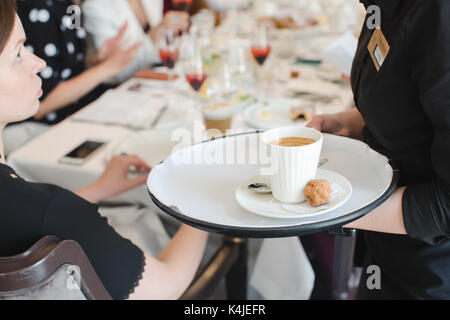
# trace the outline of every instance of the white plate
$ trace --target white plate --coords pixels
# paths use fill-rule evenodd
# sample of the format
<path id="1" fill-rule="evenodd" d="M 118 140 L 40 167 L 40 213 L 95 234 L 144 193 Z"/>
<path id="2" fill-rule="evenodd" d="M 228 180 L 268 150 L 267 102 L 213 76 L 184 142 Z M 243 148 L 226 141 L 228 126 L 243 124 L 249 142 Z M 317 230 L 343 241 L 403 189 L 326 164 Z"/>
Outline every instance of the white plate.
<path id="1" fill-rule="evenodd" d="M 315 77 L 315 69 L 310 68 L 298 65 L 296 65 L 289 63 L 284 63 L 279 66 L 276 73 L 274 74 L 274 78 L 278 81 L 284 84 L 292 80 L 294 80 L 300 78 L 306 79 L 310 79 Z M 297 78 L 292 78 L 291 73 L 293 72 L 298 72 L 299 74 Z"/>
<path id="2" fill-rule="evenodd" d="M 320 215 L 340 207 L 348 200 L 352 192 L 352 188 L 350 183 L 346 178 L 339 174 L 330 170 L 318 169 L 316 179 L 324 179 L 330 182 L 332 192 L 328 204 L 317 207 L 310 206 L 307 202 L 298 204 L 285 204 L 275 199 L 272 194 L 258 194 L 248 188 L 249 185 L 255 183 L 270 183 L 270 178 L 267 176 L 256 176 L 249 179 L 240 184 L 235 193 L 236 199 L 241 206 L 245 209 L 256 214 L 272 218 L 276 218 L 289 219 Z"/>
<path id="3" fill-rule="evenodd" d="M 105 162 L 108 162 L 112 156 L 124 154 L 131 155 L 136 155 L 145 161 L 153 168 L 170 156 L 174 148 L 178 142 L 171 140 L 171 132 L 165 131 L 159 131 L 153 130 L 151 131 L 143 131 L 131 134 L 118 141 L 107 146 L 105 153 Z"/>
<path id="4" fill-rule="evenodd" d="M 259 104 L 255 104 L 247 108 L 243 113 L 244 118 L 248 125 L 254 128 L 259 129 L 269 129 L 281 127 L 286 126 L 290 126 L 294 125 L 305 126 L 308 121 L 306 120 L 301 120 L 293 121 L 291 118 L 290 111 L 292 106 L 285 102 L 274 102 L 266 106 Z M 302 107 L 312 115 L 314 115 L 314 107 L 305 103 Z"/>

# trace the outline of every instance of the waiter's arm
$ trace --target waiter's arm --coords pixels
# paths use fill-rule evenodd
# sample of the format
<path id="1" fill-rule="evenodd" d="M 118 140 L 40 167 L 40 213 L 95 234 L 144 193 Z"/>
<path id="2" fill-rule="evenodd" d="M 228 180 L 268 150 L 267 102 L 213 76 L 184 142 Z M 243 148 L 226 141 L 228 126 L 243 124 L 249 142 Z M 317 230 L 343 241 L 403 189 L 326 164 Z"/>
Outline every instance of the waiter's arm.
<path id="1" fill-rule="evenodd" d="M 350 228 L 374 231 L 379 232 L 397 234 L 407 234 L 403 218 L 402 201 L 404 192 L 406 188 L 402 187 L 395 190 L 393 194 L 381 205 L 363 217 L 344 226 L 346 228 Z"/>
<path id="2" fill-rule="evenodd" d="M 407 234 L 403 220 L 402 199 L 405 188 L 398 188 L 391 196 L 391 197 L 380 206 L 365 216 L 343 227 L 350 228 L 368 230 L 380 232 L 400 234 Z M 334 134 L 338 134 L 358 139 L 362 138 L 362 132 L 365 125 L 364 119 L 356 108 L 335 114 L 328 114 L 316 116 L 312 120 L 307 126 L 316 128 L 320 131 Z"/>
<path id="3" fill-rule="evenodd" d="M 391 197 L 380 206 L 365 216 L 343 227 L 350 228 L 361 229 L 382 232 L 400 234 L 406 234 L 405 226 L 403 222 L 402 199 L 405 188 L 398 188 L 391 196 Z M 363 129 L 365 125 L 363 118 L 357 109 L 353 109 L 334 114 L 330 114 L 315 116 L 307 126 L 317 128 L 319 131 L 347 136 L 357 139 L 361 139 Z"/>

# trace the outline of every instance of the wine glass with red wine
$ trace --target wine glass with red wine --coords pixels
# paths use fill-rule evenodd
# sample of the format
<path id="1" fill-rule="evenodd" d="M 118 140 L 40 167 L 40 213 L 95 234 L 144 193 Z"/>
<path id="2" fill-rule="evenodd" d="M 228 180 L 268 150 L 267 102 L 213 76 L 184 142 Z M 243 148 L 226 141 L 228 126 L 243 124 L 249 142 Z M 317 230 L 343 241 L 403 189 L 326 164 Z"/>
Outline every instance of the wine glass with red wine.
<path id="1" fill-rule="evenodd" d="M 267 34 L 266 26 L 265 25 L 261 25 L 258 29 L 255 36 L 253 41 L 251 50 L 254 57 L 257 62 L 260 66 L 263 66 L 271 51 L 271 48 L 268 41 Z"/>
<path id="2" fill-rule="evenodd" d="M 192 5 L 193 0 L 172 0 L 172 8 L 177 11 L 189 11 Z"/>
<path id="3" fill-rule="evenodd" d="M 169 76 L 173 76 L 173 70 L 178 59 L 179 55 L 179 39 L 177 38 L 172 30 L 167 29 L 161 32 L 160 37 L 158 44 L 159 55 L 162 63 L 165 66 L 169 69 Z"/>
<path id="4" fill-rule="evenodd" d="M 257 29 L 256 33 L 252 42 L 251 50 L 252 54 L 259 66 L 259 71 L 258 80 L 260 88 L 262 99 L 264 100 L 266 90 L 262 70 L 261 70 L 263 66 L 271 52 L 271 47 L 268 40 L 267 34 L 267 30 L 265 24 L 261 24 Z"/>
<path id="5" fill-rule="evenodd" d="M 262 48 L 256 47 L 252 47 L 252 53 L 255 59 L 261 67 L 263 65 L 269 55 L 271 51 L 271 47 L 269 45 L 268 47 Z"/>
<path id="6" fill-rule="evenodd" d="M 196 48 L 192 55 L 189 59 L 186 70 L 186 79 L 194 91 L 198 92 L 207 78 L 207 75 L 204 69 L 201 52 L 202 51 Z"/>

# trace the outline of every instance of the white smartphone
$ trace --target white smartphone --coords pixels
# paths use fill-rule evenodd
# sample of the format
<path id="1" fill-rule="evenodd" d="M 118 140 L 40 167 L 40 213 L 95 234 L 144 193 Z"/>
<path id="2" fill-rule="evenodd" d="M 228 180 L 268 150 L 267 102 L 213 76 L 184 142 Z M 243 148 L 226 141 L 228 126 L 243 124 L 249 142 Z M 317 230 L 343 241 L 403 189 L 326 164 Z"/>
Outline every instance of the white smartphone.
<path id="1" fill-rule="evenodd" d="M 63 157 L 59 160 L 61 163 L 77 165 L 82 165 L 86 161 L 97 151 L 106 143 L 104 142 L 87 140 L 69 152 Z"/>

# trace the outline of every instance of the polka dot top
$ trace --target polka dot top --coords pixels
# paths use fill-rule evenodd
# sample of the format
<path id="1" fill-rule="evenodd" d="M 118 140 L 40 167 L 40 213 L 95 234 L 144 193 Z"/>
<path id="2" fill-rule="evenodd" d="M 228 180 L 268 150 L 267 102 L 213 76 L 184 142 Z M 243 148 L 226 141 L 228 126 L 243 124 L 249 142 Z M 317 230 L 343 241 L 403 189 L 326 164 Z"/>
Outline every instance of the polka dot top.
<path id="1" fill-rule="evenodd" d="M 76 8 L 71 0 L 17 0 L 18 11 L 27 37 L 25 46 L 35 54 L 43 59 L 47 62 L 47 67 L 39 74 L 43 81 L 43 99 L 61 82 L 69 79 L 80 74 L 86 69 L 85 60 L 85 54 L 86 46 L 85 42 L 86 32 L 80 25 L 81 23 L 79 13 L 81 12 Z M 81 107 L 79 101 L 74 104 L 47 115 L 43 122 L 51 124 L 57 123 L 76 111 Z"/>

